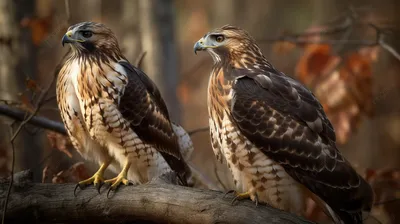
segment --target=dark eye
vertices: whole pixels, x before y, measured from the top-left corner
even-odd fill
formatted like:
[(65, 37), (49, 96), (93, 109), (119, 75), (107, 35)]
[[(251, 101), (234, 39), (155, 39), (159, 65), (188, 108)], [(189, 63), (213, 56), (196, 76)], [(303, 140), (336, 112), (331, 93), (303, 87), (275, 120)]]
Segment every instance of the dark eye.
[(90, 31), (82, 31), (82, 36), (86, 38), (89, 38), (94, 34)]
[(216, 37), (216, 41), (220, 43), (220, 42), (224, 41), (225, 37), (222, 35), (217, 35)]

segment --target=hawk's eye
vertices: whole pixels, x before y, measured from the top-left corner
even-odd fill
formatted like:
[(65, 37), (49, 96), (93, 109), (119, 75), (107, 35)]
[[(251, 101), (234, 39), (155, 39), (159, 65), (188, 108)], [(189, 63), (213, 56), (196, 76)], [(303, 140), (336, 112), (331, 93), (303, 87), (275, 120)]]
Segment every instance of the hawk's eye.
[(217, 35), (216, 37), (216, 41), (220, 43), (221, 42), (225, 40), (223, 39), (225, 39), (223, 35)]
[(94, 34), (90, 31), (82, 31), (82, 36), (86, 38), (89, 38)]

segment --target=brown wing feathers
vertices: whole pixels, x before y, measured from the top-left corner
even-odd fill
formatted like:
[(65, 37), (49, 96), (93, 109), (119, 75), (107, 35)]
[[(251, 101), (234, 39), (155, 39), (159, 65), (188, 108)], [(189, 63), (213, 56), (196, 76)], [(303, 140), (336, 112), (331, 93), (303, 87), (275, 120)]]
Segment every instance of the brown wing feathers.
[[(280, 163), (290, 175), (320, 197), (331, 206), (334, 211), (347, 223), (361, 223), (361, 210), (364, 204), (371, 204), (372, 196), (368, 184), (362, 179), (342, 156), (335, 146), (335, 136), (332, 126), (326, 117), (320, 105), (313, 95), (301, 86), (291, 84), (286, 77), (280, 77), (270, 73), (267, 78), (259, 77), (255, 78), (246, 76), (238, 79), (233, 86), (234, 94), (231, 107), (232, 116), (237, 125), (244, 135), (272, 159)], [(270, 84), (261, 83), (256, 79), (267, 80)]]
[(155, 145), (158, 150), (163, 156), (166, 161), (175, 172), (177, 172), (182, 184), (187, 185), (186, 181), (186, 177), (190, 171), (183, 159), (180, 153), (177, 138), (172, 128), (169, 118), (167, 108), (156, 86), (143, 72), (126, 62), (119, 62), (126, 70), (128, 74), (128, 82), (126, 86), (125, 92), (120, 102), (120, 110), (125, 119), (129, 120), (131, 123), (131, 127), (141, 140), (149, 144)]

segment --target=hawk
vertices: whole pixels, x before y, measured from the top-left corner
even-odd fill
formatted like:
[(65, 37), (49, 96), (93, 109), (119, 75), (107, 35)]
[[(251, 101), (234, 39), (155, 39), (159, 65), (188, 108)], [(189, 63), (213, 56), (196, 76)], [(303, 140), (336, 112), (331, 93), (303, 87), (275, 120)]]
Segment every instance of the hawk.
[[(181, 153), (180, 146), (185, 154), (191, 153), (192, 147), (191, 140), (187, 134), (181, 127), (170, 122), (167, 108), (156, 86), (143, 71), (131, 65), (122, 54), (115, 36), (112, 31), (103, 24), (91, 22), (84, 22), (69, 27), (67, 32), (62, 39), (62, 44), (69, 44), (71, 48), (64, 58), (59, 71), (57, 82), (57, 99), (62, 119), (65, 125), (73, 145), (84, 158), (99, 163), (100, 169), (90, 178), (80, 182), (77, 186), (83, 187), (92, 184), (99, 190), (103, 183), (110, 183), (112, 191), (122, 183), (127, 185), (130, 181), (137, 184), (145, 183), (155, 177), (172, 170), (176, 172), (182, 184), (187, 186), (187, 181), (191, 174), (190, 170)], [(108, 167), (119, 175), (109, 180), (104, 180), (104, 172)]]
[(336, 223), (363, 223), (363, 214), (367, 214), (371, 209), (373, 198), (372, 189), (367, 183), (352, 167), (336, 147), (334, 130), (321, 105), (312, 93), (297, 81), (279, 71), (269, 63), (252, 37), (245, 30), (227, 25), (208, 33), (194, 45), (194, 52), (205, 50), (210, 54), (214, 62), (208, 85), (208, 103), (210, 132), (213, 150), (218, 160), (227, 162), (234, 180), (237, 199), (250, 197), (253, 201), (266, 203), (274, 207), (290, 212), (302, 215), (304, 211), (304, 196), (310, 194), (320, 204)]

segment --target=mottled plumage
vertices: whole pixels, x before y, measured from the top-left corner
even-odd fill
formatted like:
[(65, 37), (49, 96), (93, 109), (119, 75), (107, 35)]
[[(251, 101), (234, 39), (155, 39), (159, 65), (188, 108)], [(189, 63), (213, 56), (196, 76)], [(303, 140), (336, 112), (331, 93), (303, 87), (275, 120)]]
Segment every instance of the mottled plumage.
[[(71, 49), (67, 54), (60, 70), (57, 85), (57, 98), (62, 117), (75, 148), (86, 158), (102, 164), (101, 169), (93, 176), (98, 179), (97, 183), (101, 186), (103, 170), (111, 163), (113, 171), (121, 171), (119, 176), (109, 181), (116, 188), (120, 182), (127, 184), (127, 179), (135, 183), (144, 183), (172, 169), (177, 173), (181, 181), (185, 186), (190, 175), (190, 171), (181, 154), (180, 145), (189, 147), (182, 151), (191, 154), (192, 146), (190, 139), (181, 127), (170, 122), (167, 108), (155, 84), (139, 69), (131, 65), (121, 53), (116, 38), (110, 29), (99, 23), (85, 22), (70, 27), (63, 39), (63, 43), (70, 43)], [(176, 132), (183, 138), (178, 138)], [(82, 184), (90, 184), (90, 181)], [(95, 175), (100, 172), (99, 176)]]
[(298, 82), (274, 68), (265, 58), (252, 37), (245, 30), (228, 25), (208, 33), (195, 44), (195, 50), (207, 50), (215, 62), (210, 78), (208, 90), (208, 100), (212, 146), (218, 160), (225, 158), (232, 174), (238, 192), (247, 192), (251, 198), (278, 208), (302, 215), (304, 211), (304, 196), (310, 193), (332, 217), (336, 223), (363, 223), (363, 214), (370, 211), (373, 200), (373, 193), (370, 187), (362, 177), (358, 175), (336, 147), (334, 129), (327, 118), (321, 105), (311, 92)]

